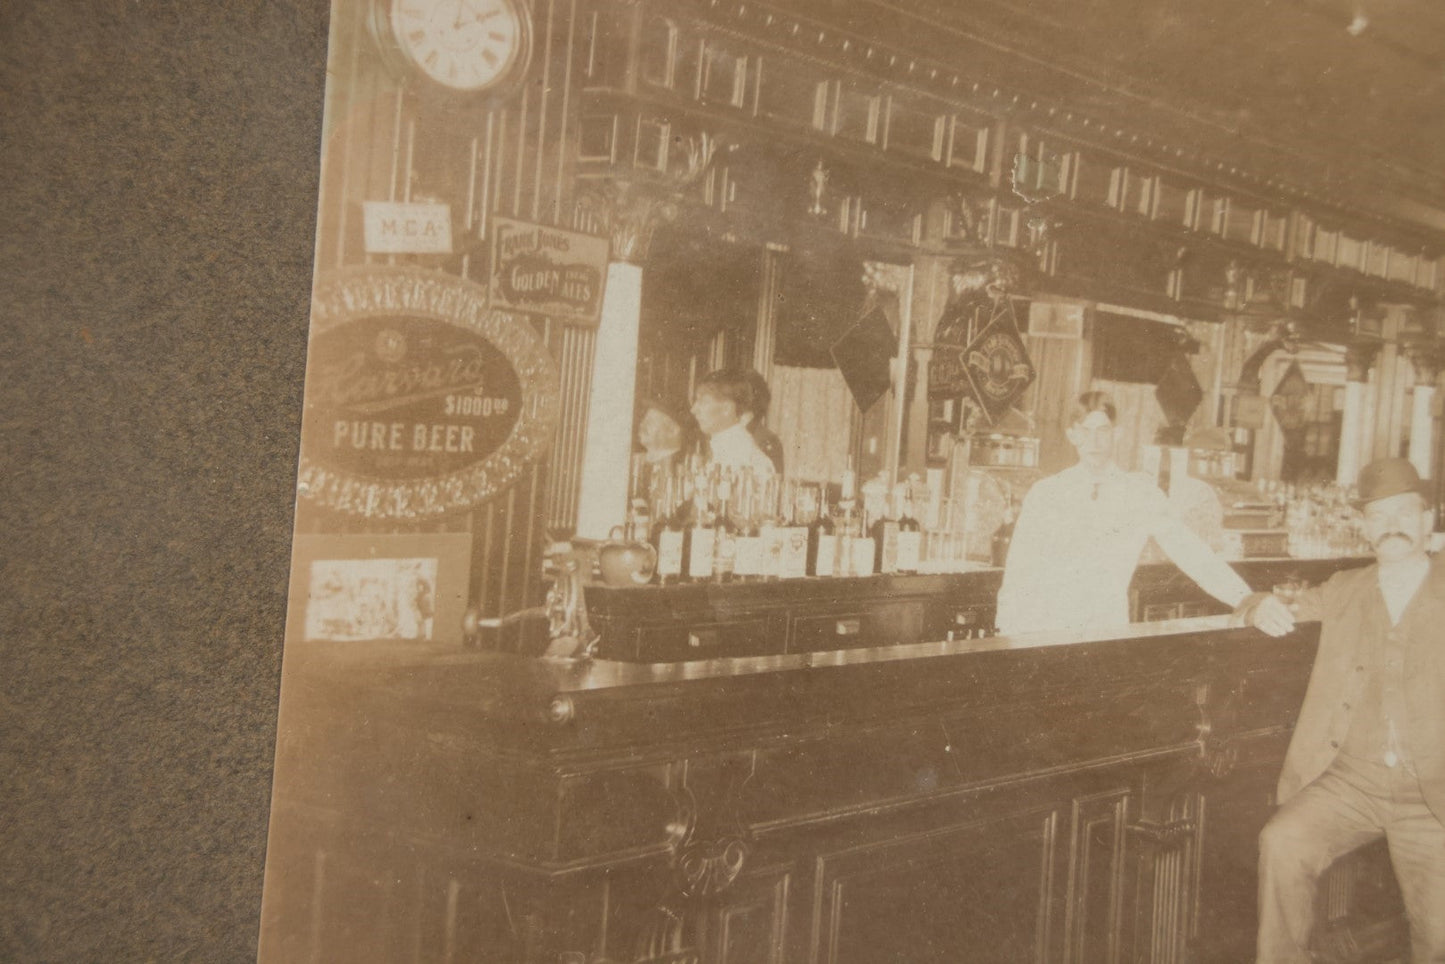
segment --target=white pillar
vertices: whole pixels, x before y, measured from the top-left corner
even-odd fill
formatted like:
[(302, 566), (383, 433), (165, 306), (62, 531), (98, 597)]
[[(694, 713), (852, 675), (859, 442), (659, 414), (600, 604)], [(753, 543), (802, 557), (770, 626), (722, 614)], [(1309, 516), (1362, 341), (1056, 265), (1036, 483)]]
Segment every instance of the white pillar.
[(1431, 457), (1433, 450), (1433, 419), (1432, 410), (1435, 385), (1425, 382), (1417, 382), (1414, 387), (1409, 450), (1409, 459), (1422, 478), (1429, 478), (1431, 474)]
[(591, 388), (581, 470), (577, 533), (578, 538), (606, 540), (612, 527), (623, 524), (626, 515), (633, 428), (641, 298), (641, 267), (616, 261), (609, 266), (594, 354)]
[(1356, 482), (1360, 466), (1360, 448), (1363, 419), (1365, 384), (1358, 381), (1350, 380), (1345, 383), (1345, 390), (1336, 481), (1340, 486), (1352, 486)]
[(1345, 361), (1347, 371), (1336, 482), (1342, 486), (1354, 486), (1362, 464), (1366, 432), (1370, 428), (1366, 417), (1367, 399), (1366, 395), (1370, 370), (1381, 344), (1377, 339), (1357, 339), (1346, 346)]

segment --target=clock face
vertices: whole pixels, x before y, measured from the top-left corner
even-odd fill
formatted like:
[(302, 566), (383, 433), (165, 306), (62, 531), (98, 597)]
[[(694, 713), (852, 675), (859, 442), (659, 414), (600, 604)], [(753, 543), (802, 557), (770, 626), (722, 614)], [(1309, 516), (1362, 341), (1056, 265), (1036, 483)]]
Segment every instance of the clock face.
[(390, 21), (395, 39), (420, 71), (439, 84), (459, 91), (481, 91), (503, 80), (522, 58), (526, 40), (526, 17), (515, 0), (391, 0)]

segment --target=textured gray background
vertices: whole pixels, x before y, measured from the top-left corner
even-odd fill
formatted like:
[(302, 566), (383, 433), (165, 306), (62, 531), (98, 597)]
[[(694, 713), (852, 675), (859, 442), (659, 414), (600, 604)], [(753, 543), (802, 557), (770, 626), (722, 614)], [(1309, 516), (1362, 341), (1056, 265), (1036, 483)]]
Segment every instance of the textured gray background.
[(157, 0), (6, 0), (0, 4), (0, 653), (0, 961), (241, 961), (254, 959), (273, 748), (314, 222), (327, 21), (325, 0), (164, 3)]

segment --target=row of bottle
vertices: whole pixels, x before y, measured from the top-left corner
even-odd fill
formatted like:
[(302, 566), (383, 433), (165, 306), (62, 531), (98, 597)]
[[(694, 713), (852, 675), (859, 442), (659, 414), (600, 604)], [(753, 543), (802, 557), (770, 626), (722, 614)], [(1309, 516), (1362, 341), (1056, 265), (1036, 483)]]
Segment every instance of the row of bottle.
[(924, 536), (907, 483), (881, 493), (873, 485), (860, 495), (853, 472), (845, 472), (836, 500), (831, 503), (825, 486), (778, 477), (758, 478), (746, 469), (729, 469), (691, 459), (670, 467), (635, 473), (627, 529), (630, 540), (651, 542), (657, 550), (657, 571), (660, 581), (701, 580), (721, 581), (918, 572), (924, 553)]
[(1288, 532), (1290, 556), (1297, 558), (1331, 558), (1371, 554), (1371, 547), (1362, 527), (1362, 518), (1352, 505), (1352, 490), (1331, 483), (1317, 483), (1310, 485), (1275, 485), (1271, 493), (1282, 527)]

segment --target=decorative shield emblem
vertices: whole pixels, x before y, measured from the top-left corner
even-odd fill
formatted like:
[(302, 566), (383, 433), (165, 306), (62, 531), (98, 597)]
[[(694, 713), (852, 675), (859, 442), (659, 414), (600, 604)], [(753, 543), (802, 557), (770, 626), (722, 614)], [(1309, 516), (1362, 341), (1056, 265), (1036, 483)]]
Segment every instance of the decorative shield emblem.
[(965, 375), (971, 394), (992, 422), (997, 422), (1009, 409), (1037, 376), (1018, 330), (1011, 301), (1002, 298), (995, 307), (991, 320), (963, 350), (955, 361)]

